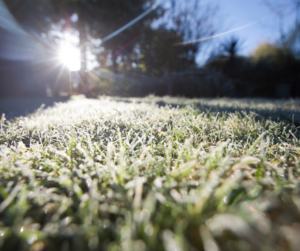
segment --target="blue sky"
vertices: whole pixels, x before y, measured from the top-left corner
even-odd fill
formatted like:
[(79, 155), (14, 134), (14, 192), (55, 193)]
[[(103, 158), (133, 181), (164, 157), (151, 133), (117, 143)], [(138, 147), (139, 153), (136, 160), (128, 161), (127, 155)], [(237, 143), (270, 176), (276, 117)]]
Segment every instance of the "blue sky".
[[(220, 19), (223, 24), (219, 31), (222, 32), (236, 28), (254, 22), (259, 21), (258, 23), (250, 27), (232, 33), (244, 40), (244, 44), (241, 51), (241, 54), (248, 55), (260, 44), (266, 42), (275, 42), (279, 37), (279, 20), (266, 6), (263, 2), (263, 0), (210, 0), (209, 2), (218, 4), (220, 9)], [(294, 21), (294, 17), (290, 13), (284, 21), (285, 27), (287, 29), (291, 26)], [(272, 0), (272, 2), (278, 2), (278, 0)], [(280, 1), (281, 3), (288, 0)]]

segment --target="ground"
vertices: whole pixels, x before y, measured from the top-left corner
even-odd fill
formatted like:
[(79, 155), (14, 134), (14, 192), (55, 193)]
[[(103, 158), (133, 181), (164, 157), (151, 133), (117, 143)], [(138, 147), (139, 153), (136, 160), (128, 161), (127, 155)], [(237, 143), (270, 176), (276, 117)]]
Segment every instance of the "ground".
[(299, 165), (300, 147), (298, 126), (300, 122), (300, 100), (226, 99), (194, 99), (149, 97), (140, 99), (120, 98), (104, 98), (89, 100), (77, 96), (64, 103), (58, 103), (46, 109), (41, 108), (26, 117), (15, 117), (2, 122), (0, 136), (0, 250), (7, 250), (214, 250), (298, 250), (298, 237), (300, 233), (300, 198)]

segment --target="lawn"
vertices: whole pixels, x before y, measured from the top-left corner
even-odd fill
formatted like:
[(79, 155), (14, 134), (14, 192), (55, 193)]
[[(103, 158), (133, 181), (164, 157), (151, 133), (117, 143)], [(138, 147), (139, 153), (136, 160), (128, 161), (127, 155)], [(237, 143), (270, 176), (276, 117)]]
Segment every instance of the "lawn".
[(92, 100), (76, 97), (65, 103), (56, 104), (53, 108), (41, 109), (28, 116), (2, 121), (0, 135), (0, 250), (16, 250), (40, 251), (45, 250), (79, 251), (84, 250), (138, 251), (149, 250), (205, 250), (209, 251), (228, 250), (274, 250), (278, 251), (299, 250), (300, 222), (300, 171), (299, 167), (300, 147), (298, 126), (300, 125), (300, 100), (277, 101), (258, 99), (233, 100), (229, 99), (138, 98), (103, 98)]

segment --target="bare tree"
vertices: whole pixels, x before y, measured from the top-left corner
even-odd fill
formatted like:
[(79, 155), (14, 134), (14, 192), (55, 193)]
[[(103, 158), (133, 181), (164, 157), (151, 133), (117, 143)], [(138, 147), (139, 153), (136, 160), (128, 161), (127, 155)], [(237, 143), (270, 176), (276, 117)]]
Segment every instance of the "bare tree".
[[(170, 6), (168, 10), (166, 10), (163, 20), (162, 25), (166, 27), (177, 31), (177, 33), (183, 37), (184, 42), (186, 41), (197, 40), (201, 38), (210, 36), (214, 35), (218, 27), (217, 22), (218, 6), (207, 1), (203, 0), (191, 0), (187, 1), (175, 0), (166, 1)], [(199, 42), (199, 43), (183, 45), (190, 48), (192, 54), (194, 55), (204, 50), (204, 45), (208, 45), (209, 43), (205, 42)]]
[[(295, 40), (295, 37), (298, 32), (300, 23), (300, 18), (299, 20), (300, 12), (300, 0), (262, 0), (265, 5), (278, 19), (278, 26), (280, 37), (280, 41), (282, 46), (287, 47), (292, 43), (292, 40)], [(288, 32), (284, 29), (285, 25), (286, 18), (291, 16), (292, 15), (296, 16), (295, 17), (294, 26), (291, 31)]]
[(241, 40), (237, 37), (233, 36), (229, 39), (221, 43), (221, 49), (224, 53), (228, 54), (230, 58), (235, 58), (238, 52), (241, 48), (243, 44), (242, 40)]

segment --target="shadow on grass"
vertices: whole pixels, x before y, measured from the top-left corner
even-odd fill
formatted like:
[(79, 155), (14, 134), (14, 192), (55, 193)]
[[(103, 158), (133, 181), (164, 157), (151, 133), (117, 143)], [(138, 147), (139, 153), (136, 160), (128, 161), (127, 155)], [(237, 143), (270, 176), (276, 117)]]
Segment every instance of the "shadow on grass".
[(16, 117), (22, 116), (26, 116), (34, 112), (38, 109), (44, 104), (44, 108), (50, 107), (57, 103), (61, 102), (65, 102), (69, 100), (69, 97), (57, 97), (53, 98), (47, 97), (35, 97), (31, 98), (1, 98), (0, 101), (0, 117), (4, 112), (5, 114), (6, 119), (12, 119)]
[(149, 103), (154, 103), (160, 107), (169, 106), (173, 108), (180, 107), (178, 108), (183, 108), (189, 105), (191, 105), (197, 109), (201, 112), (212, 113), (224, 113), (228, 114), (237, 112), (241, 114), (245, 113), (247, 115), (251, 114), (255, 115), (256, 119), (259, 120), (263, 118), (268, 119), (279, 122), (282, 121), (286, 121), (295, 125), (296, 126), (300, 126), (300, 99), (292, 100), (278, 100), (253, 98), (253, 99), (192, 99), (168, 99), (163, 100), (163, 98), (159, 99), (148, 99), (134, 98), (128, 99), (114, 99), (117, 101), (142, 103), (140, 102)]

